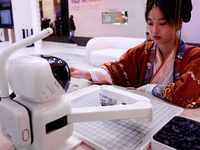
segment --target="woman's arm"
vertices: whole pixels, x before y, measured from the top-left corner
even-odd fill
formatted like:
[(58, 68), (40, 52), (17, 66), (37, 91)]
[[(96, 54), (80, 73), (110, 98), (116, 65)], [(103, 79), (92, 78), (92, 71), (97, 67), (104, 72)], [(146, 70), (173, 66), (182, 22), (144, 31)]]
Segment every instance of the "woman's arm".
[(70, 68), (71, 76), (71, 77), (81, 79), (81, 78), (91, 80), (92, 79), (89, 71), (85, 70), (83, 70), (73, 67), (68, 67)]
[(171, 83), (163, 85), (158, 85), (152, 90), (152, 94), (166, 100), (184, 107), (197, 107), (197, 105), (200, 105), (200, 66), (196, 65), (198, 64), (193, 64), (187, 72), (180, 76), (179, 81), (178, 79), (175, 83)]
[(160, 98), (171, 102), (184, 107), (197, 107), (200, 103), (200, 49), (196, 47), (192, 47), (188, 46), (189, 47), (187, 51), (186, 51), (182, 60), (180, 64), (179, 65), (179, 70), (178, 75), (179, 73), (179, 78), (176, 82), (167, 84), (162, 84), (158, 85), (154, 84), (148, 84), (140, 87), (136, 89), (144, 92), (151, 93), (155, 96), (156, 96)]
[(112, 81), (112, 80), (108, 73), (104, 70), (100, 68), (97, 68), (89, 70), (82, 70), (74, 67), (70, 67), (71, 77), (77, 78), (79, 79), (83, 78), (84, 79), (92, 80), (93, 82), (97, 82), (109, 84), (113, 84)]

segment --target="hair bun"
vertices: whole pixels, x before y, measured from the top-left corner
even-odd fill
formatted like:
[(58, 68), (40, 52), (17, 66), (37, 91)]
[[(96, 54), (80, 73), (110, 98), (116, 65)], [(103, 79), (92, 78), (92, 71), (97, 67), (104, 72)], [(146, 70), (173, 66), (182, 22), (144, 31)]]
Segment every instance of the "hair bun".
[(191, 18), (192, 5), (191, 0), (182, 0), (181, 11), (181, 17), (183, 20), (183, 22), (189, 22)]

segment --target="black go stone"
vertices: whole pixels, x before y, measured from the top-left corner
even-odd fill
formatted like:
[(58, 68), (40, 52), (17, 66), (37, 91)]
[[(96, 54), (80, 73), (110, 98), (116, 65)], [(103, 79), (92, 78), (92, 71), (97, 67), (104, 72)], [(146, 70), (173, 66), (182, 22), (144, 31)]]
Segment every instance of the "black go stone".
[(177, 117), (179, 116), (175, 117), (170, 121), (153, 137), (155, 140), (160, 142), (166, 145), (168, 145), (176, 149), (185, 150), (200, 150), (200, 123), (181, 117)]

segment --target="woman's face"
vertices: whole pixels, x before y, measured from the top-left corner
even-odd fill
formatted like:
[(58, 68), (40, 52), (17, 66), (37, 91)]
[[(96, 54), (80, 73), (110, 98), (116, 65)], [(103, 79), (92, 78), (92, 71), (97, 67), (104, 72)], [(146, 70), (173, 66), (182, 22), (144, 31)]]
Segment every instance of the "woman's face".
[(170, 25), (166, 20), (160, 8), (158, 7), (155, 9), (150, 10), (150, 11), (148, 15), (148, 22), (147, 20), (148, 25), (148, 29), (154, 41), (158, 44), (172, 44), (173, 37), (175, 34), (175, 29), (172, 27)]

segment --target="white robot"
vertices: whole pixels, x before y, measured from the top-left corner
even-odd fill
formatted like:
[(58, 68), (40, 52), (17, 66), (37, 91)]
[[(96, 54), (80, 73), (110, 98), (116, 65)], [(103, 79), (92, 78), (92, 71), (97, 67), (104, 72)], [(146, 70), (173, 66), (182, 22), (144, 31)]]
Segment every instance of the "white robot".
[[(138, 121), (146, 123), (152, 121), (153, 109), (151, 102), (148, 98), (131, 93), (109, 86), (102, 86), (101, 90), (101, 94), (108, 97), (125, 102), (127, 105), (99, 107), (73, 108), (72, 110), (71, 100), (66, 99), (67, 95), (63, 96), (69, 87), (70, 81), (70, 71), (67, 63), (60, 59), (52, 56), (40, 55), (21, 56), (13, 60), (7, 69), (7, 62), (10, 55), (19, 49), (24, 47), (53, 33), (52, 29), (49, 28), (38, 33), (8, 47), (0, 56), (0, 88), (1, 92), (0, 111), (0, 116), (1, 130), (4, 136), (19, 150), (50, 150), (61, 149), (66, 143), (73, 133), (73, 122), (94, 121), (116, 119), (134, 118)], [(12, 100), (10, 99), (8, 83), (17, 96)]]

